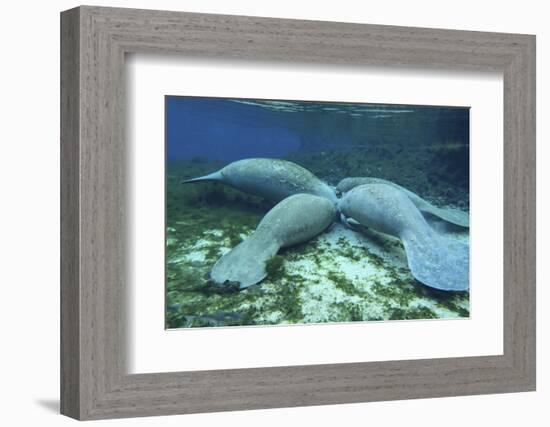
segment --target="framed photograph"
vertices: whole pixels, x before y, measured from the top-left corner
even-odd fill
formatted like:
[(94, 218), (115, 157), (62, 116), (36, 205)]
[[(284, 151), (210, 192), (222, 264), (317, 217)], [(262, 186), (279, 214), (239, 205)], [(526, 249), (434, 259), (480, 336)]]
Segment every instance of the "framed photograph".
[(81, 420), (313, 405), (535, 390), (535, 36), (477, 32), (82, 6), (61, 13), (61, 248), (61, 412)]

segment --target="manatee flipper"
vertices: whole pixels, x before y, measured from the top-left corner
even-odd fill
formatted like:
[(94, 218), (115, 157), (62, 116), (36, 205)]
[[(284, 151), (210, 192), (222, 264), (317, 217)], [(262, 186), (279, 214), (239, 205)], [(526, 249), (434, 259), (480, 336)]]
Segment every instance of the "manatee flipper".
[(235, 282), (239, 283), (240, 288), (245, 288), (259, 282), (265, 278), (267, 274), (266, 269), (266, 262), (277, 253), (279, 249), (279, 243), (272, 241), (270, 242), (265, 236), (254, 233), (218, 260), (211, 271), (211, 277), (216, 283)]
[(469, 289), (469, 245), (441, 235), (434, 231), (428, 224), (418, 209), (404, 192), (392, 185), (377, 183), (360, 185), (347, 192), (340, 201), (338, 206), (341, 213), (370, 228), (399, 238), (403, 243), (407, 257), (407, 261), (412, 274), (416, 279), (430, 287), (447, 291), (464, 291)]
[(439, 208), (430, 203), (415, 193), (395, 183), (380, 178), (368, 177), (349, 177), (342, 180), (337, 186), (337, 190), (344, 193), (360, 185), (369, 184), (383, 184), (390, 185), (404, 192), (420, 211), (425, 214), (426, 219), (430, 220), (430, 214), (452, 224), (465, 228), (469, 228), (469, 213), (460, 210), (449, 208)]
[(241, 288), (245, 288), (259, 282), (266, 277), (266, 262), (277, 253), (280, 248), (294, 245), (309, 240), (326, 229), (333, 222), (336, 212), (334, 204), (326, 198), (307, 194), (297, 194), (286, 198), (271, 209), (263, 218), (254, 232), (242, 242), (218, 260), (211, 271), (211, 277), (214, 282), (221, 284), (228, 282), (238, 282)]
[(469, 213), (456, 209), (448, 208), (444, 209), (435, 206), (422, 199), (426, 203), (423, 207), (417, 206), (423, 213), (427, 213), (432, 215), (452, 224), (462, 227), (467, 228), (469, 227)]
[(418, 280), (428, 286), (436, 289), (448, 291), (466, 291), (469, 287), (469, 245), (453, 239), (440, 236), (435, 233), (425, 231), (406, 233), (401, 237), (407, 256), (407, 261), (412, 274)]
[(350, 217), (347, 217), (341, 213), (339, 215), (339, 219), (342, 224), (348, 229), (355, 231), (357, 231), (361, 226), (361, 224), (357, 221)]

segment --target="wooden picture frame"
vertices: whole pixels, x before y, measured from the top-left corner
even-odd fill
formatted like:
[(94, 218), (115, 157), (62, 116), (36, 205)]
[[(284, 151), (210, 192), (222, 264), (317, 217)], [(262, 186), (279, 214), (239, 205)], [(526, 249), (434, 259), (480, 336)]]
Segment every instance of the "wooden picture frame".
[[(264, 18), (81, 6), (61, 13), (61, 413), (81, 420), (298, 406), (524, 391), (535, 390), (535, 36), (525, 35)], [(144, 374), (126, 374), (125, 278), (126, 274), (124, 76), (124, 62), (126, 53), (164, 53), (201, 57), (236, 58), (355, 65), (377, 65), (496, 71), (504, 73), (504, 260), (503, 355), (414, 360)]]

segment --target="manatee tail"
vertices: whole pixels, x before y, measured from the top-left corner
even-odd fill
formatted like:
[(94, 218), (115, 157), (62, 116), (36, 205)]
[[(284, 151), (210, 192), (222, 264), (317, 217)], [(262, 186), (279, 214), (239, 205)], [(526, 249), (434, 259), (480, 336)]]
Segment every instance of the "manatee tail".
[(183, 181), (182, 183), (184, 184), (197, 182), (208, 181), (222, 181), (223, 178), (221, 174), (221, 171), (217, 171), (210, 174), (195, 178)]
[(419, 209), (424, 213), (428, 213), (435, 216), (440, 218), (447, 222), (451, 223), (464, 228), (469, 228), (469, 213), (456, 209), (445, 209), (439, 208), (430, 204), (426, 202), (426, 205), (420, 206), (419, 205)]
[(409, 267), (414, 277), (427, 286), (444, 291), (465, 291), (469, 289), (469, 245), (450, 238), (443, 237), (432, 231), (425, 233), (405, 234), (402, 238), (406, 253)]
[(210, 274), (212, 280), (219, 284), (223, 284), (227, 282), (238, 282), (241, 289), (246, 288), (259, 282), (267, 276), (266, 265), (267, 261), (277, 253), (280, 247), (276, 242), (267, 240), (257, 232), (255, 232), (234, 248), (219, 259), (214, 266)]

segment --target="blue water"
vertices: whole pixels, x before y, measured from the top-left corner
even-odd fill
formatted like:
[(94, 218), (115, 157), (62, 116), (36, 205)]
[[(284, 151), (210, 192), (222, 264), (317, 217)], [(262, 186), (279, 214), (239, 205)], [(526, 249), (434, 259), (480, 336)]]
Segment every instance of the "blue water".
[(168, 96), (166, 100), (166, 136), (168, 160), (200, 158), (214, 160), (231, 161), (248, 157), (284, 157), (302, 150), (308, 151), (329, 149), (342, 150), (362, 149), (375, 146), (400, 147), (410, 150), (427, 150), (430, 146), (451, 143), (469, 144), (469, 108), (450, 107), (313, 102), (182, 97)]

